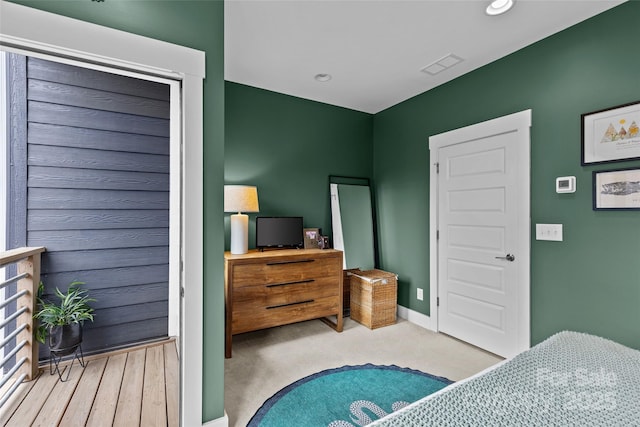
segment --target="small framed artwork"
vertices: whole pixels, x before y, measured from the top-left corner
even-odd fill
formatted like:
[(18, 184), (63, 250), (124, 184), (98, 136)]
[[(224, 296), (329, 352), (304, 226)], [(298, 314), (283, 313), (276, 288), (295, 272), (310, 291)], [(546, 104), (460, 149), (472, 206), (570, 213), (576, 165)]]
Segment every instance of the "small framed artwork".
[(319, 228), (304, 228), (303, 232), (304, 234), (304, 249), (316, 249), (320, 248), (321, 233)]
[(640, 168), (625, 169), (605, 171), (593, 171), (593, 210), (640, 210)]
[(640, 100), (632, 103), (622, 105), (581, 115), (581, 164), (584, 165), (635, 159), (640, 159)]

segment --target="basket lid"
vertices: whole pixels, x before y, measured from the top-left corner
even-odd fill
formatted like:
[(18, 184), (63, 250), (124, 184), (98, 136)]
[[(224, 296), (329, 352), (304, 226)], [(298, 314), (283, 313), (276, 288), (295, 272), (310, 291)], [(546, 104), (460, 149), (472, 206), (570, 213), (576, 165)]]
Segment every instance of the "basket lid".
[(351, 272), (352, 275), (362, 279), (370, 283), (373, 283), (386, 280), (386, 279), (393, 278), (397, 280), (397, 274), (388, 272), (381, 270), (377, 269), (368, 270), (355, 272)]

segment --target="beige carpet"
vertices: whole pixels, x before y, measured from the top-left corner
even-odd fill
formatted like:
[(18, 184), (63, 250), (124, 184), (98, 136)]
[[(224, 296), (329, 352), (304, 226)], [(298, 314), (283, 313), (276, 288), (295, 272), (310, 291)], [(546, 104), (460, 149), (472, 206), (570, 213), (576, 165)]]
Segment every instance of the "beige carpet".
[(284, 387), (304, 377), (323, 370), (348, 365), (357, 365), (369, 363), (381, 365), (394, 365), (415, 369), (456, 381), (472, 375), (503, 359), (442, 334), (434, 333), (401, 319), (394, 325), (371, 330), (346, 317), (343, 333), (337, 333), (319, 320), (310, 321), (234, 336), (233, 341), (233, 358), (225, 360), (225, 409), (229, 418), (229, 427), (244, 427), (263, 402)]

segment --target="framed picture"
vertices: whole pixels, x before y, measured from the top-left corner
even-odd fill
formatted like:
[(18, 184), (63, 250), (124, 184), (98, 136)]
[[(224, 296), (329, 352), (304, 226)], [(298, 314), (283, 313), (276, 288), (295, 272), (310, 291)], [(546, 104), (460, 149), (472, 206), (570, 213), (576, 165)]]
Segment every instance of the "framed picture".
[(304, 228), (303, 232), (304, 234), (304, 249), (316, 249), (320, 248), (321, 233), (319, 228)]
[(640, 101), (635, 102), (581, 115), (581, 165), (636, 159), (640, 159)]
[(632, 210), (640, 210), (640, 168), (625, 169), (606, 171), (593, 171), (593, 210), (611, 210), (615, 209)]

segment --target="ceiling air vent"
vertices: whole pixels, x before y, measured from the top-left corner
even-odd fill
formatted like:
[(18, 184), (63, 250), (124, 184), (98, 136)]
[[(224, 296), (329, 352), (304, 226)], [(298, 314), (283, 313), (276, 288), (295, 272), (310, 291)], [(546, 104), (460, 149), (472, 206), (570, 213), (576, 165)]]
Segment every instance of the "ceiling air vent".
[(431, 75), (435, 75), (463, 61), (463, 59), (457, 56), (452, 54), (448, 54), (442, 58), (422, 68), (421, 71)]

